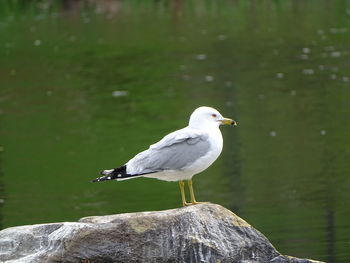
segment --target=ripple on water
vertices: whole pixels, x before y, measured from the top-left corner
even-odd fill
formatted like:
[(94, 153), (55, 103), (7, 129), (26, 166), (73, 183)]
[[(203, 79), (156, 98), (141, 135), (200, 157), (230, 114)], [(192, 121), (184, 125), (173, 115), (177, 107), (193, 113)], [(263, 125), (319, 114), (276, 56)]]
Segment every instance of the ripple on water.
[(214, 77), (210, 75), (206, 75), (208, 76), (205, 76), (205, 81), (210, 82), (214, 81)]
[(337, 58), (341, 56), (341, 52), (339, 51), (334, 51), (330, 53), (330, 57)]
[(300, 57), (300, 59), (305, 60), (309, 59), (309, 56), (306, 54), (302, 54), (298, 57)]
[(303, 74), (308, 75), (313, 75), (314, 73), (314, 69), (309, 68), (307, 69), (303, 69), (302, 73), (303, 71)]
[(207, 59), (207, 55), (205, 54), (197, 54), (196, 57), (197, 60), (203, 60)]
[(39, 39), (38, 39), (34, 41), (34, 46), (40, 46), (42, 43), (43, 42)]
[(284, 73), (277, 73), (276, 76), (276, 78), (280, 79), (284, 78)]
[(112, 94), (113, 97), (121, 97), (126, 96), (128, 95), (128, 91), (122, 90), (115, 90), (117, 91), (113, 91)]
[(302, 52), (306, 54), (309, 54), (311, 51), (311, 49), (306, 47), (302, 49)]
[(270, 131), (269, 134), (269, 136), (273, 137), (277, 136), (277, 132), (275, 131)]
[(225, 84), (226, 87), (228, 87), (232, 86), (232, 82), (230, 81), (226, 81)]
[(227, 36), (222, 34), (218, 36), (218, 39), (222, 41), (227, 39)]

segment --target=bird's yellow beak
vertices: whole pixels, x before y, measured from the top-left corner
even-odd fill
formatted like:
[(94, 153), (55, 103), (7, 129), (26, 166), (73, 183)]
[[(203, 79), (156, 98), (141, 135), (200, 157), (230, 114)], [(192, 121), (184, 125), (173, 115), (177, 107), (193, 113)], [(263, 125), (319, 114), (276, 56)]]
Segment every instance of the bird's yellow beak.
[(238, 125), (236, 121), (233, 120), (228, 118), (223, 118), (225, 119), (221, 120), (221, 123), (225, 125), (230, 125), (237, 126)]

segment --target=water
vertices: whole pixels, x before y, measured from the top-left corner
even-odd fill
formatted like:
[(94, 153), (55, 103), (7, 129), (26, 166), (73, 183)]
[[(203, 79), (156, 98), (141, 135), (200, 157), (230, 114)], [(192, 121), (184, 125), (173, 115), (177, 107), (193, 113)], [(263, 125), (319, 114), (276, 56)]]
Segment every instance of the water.
[(111, 168), (124, 163), (136, 153), (143, 150), (166, 134), (185, 125), (192, 110), (201, 105), (214, 106), (226, 116), (239, 121), (239, 128), (223, 127), (224, 147), (222, 155), (210, 169), (193, 178), (197, 199), (220, 204), (232, 210), (266, 235), (281, 253), (333, 262), (350, 262), (350, 194), (349, 83), (350, 1), (223, 1), (149, 2), (127, 1), (91, 3), (66, 1), (54, 5), (3, 1), (0, 6), (0, 219), (1, 228), (25, 224), (76, 220), (85, 216), (172, 208), (180, 206), (180, 196), (177, 184), (148, 179), (143, 179), (95, 184), (89, 183), (101, 169)]

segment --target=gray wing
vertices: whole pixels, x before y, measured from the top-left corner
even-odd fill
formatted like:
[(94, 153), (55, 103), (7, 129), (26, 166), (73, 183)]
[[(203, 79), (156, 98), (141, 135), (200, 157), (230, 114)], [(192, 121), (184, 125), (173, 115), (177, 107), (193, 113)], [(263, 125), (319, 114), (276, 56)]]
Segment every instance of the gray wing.
[(147, 150), (140, 153), (130, 160), (127, 164), (128, 173), (135, 174), (139, 174), (152, 173), (167, 170), (181, 170), (193, 163), (198, 159), (206, 154), (210, 150), (210, 145), (207, 134), (199, 131), (185, 128), (165, 136), (162, 140), (152, 146)]

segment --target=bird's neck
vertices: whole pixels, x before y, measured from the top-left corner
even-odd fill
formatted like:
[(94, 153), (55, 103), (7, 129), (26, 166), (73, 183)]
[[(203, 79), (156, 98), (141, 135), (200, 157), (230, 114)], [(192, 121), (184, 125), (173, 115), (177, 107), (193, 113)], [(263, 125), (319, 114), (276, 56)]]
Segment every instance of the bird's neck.
[(219, 130), (219, 124), (211, 122), (204, 122), (190, 121), (188, 127), (196, 129), (205, 130)]

